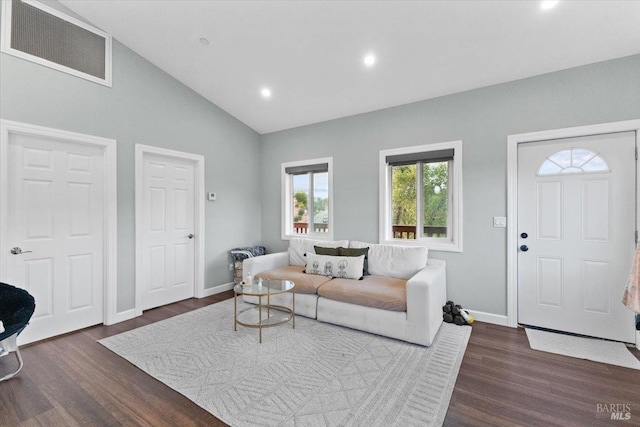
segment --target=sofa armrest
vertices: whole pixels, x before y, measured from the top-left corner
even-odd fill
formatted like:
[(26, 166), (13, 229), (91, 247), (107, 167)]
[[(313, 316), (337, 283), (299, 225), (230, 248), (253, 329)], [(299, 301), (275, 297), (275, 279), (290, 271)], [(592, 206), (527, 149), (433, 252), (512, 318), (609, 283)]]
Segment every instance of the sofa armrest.
[(412, 342), (426, 342), (425, 346), (431, 344), (442, 322), (442, 307), (446, 302), (446, 264), (445, 260), (429, 259), (427, 266), (417, 273), (407, 281), (407, 320), (411, 324), (410, 333)]
[(245, 280), (247, 275), (249, 272), (254, 276), (259, 273), (282, 267), (289, 266), (289, 253), (285, 251), (286, 252), (279, 252), (251, 258), (248, 258), (243, 261), (243, 280)]

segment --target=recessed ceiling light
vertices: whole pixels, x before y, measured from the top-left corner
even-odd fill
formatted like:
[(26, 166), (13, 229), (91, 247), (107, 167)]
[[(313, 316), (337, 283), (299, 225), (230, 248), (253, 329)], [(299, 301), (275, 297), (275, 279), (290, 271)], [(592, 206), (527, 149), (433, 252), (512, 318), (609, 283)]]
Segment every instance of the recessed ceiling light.
[(200, 38), (199, 41), (202, 45), (207, 46), (210, 44), (209, 40), (205, 38)]
[(370, 67), (374, 65), (376, 61), (376, 56), (373, 54), (367, 54), (364, 58), (364, 60), (363, 61), (366, 66)]
[(262, 89), (261, 90), (261, 95), (265, 98), (270, 98), (272, 95), (272, 93), (270, 89), (268, 88), (264, 88)]
[(541, 9), (546, 10), (548, 10), (554, 8), (559, 2), (559, 0), (546, 0), (541, 2)]

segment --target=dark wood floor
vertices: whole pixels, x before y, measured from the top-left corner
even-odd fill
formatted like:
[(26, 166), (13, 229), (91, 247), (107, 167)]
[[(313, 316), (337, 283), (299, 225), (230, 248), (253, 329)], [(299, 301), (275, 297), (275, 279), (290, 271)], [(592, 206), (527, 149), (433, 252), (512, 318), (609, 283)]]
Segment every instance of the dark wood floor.
[[(157, 426), (226, 425), (181, 395), (152, 378), (96, 342), (100, 339), (217, 302), (232, 296), (231, 291), (199, 300), (192, 299), (147, 311), (143, 316), (111, 326), (98, 326), (24, 347), (22, 351), (25, 362), (25, 369), (14, 379), (0, 383), (0, 426), (99, 426), (142, 425)], [(575, 359), (531, 350), (523, 330), (476, 322), (462, 364), (445, 422), (446, 426), (527, 426), (640, 425), (640, 371)], [(624, 422), (597, 418), (597, 404), (631, 404), (631, 420)], [(0, 358), (0, 371), (15, 360), (13, 356)]]

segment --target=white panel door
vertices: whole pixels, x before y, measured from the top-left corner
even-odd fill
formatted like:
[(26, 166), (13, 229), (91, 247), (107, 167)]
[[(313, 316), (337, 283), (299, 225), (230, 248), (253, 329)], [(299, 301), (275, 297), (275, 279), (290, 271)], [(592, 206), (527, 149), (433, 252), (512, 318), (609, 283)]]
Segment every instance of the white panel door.
[(195, 166), (192, 161), (184, 160), (145, 153), (143, 164), (143, 189), (142, 206), (144, 222), (136, 226), (141, 227), (142, 252), (141, 287), (141, 305), (144, 310), (189, 298), (194, 296), (194, 274), (195, 268), (194, 245), (194, 213), (194, 178)]
[(103, 323), (104, 260), (104, 156), (102, 148), (57, 140), (40, 136), (29, 136), (11, 133), (8, 142), (8, 204), (5, 240), (12, 248), (3, 248), (4, 281), (25, 289), (35, 297), (36, 309), (29, 326), (20, 337), (24, 342), (31, 342), (97, 324)]
[(518, 323), (574, 333), (634, 343), (634, 315), (622, 305), (621, 300), (633, 257), (635, 246), (636, 214), (635, 199), (636, 166), (635, 153), (635, 131), (523, 144), (518, 146)]

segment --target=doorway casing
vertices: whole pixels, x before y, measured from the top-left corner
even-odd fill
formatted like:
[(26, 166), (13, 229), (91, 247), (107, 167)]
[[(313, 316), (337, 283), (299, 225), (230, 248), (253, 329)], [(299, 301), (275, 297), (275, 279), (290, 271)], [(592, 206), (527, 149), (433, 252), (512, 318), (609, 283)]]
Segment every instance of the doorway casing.
[(137, 285), (142, 282), (142, 250), (143, 250), (141, 229), (140, 225), (145, 220), (143, 207), (144, 154), (153, 154), (171, 158), (193, 161), (194, 165), (194, 233), (196, 237), (194, 251), (194, 294), (196, 298), (203, 298), (205, 294), (204, 265), (204, 240), (205, 224), (204, 213), (205, 207), (204, 200), (204, 182), (205, 158), (201, 155), (140, 144), (135, 144), (135, 191), (136, 251), (135, 274), (136, 279), (135, 308), (136, 316), (142, 315), (141, 288)]
[[(517, 192), (518, 186), (517, 178), (518, 170), (518, 144), (532, 142), (603, 134), (632, 131), (636, 132), (636, 146), (637, 146), (640, 133), (640, 119), (568, 128), (541, 131), (528, 133), (508, 135), (507, 146), (507, 325), (511, 327), (518, 327), (518, 256), (517, 246), (518, 230), (517, 223), (518, 213), (517, 209), (518, 203), (518, 196)], [(636, 230), (639, 222), (638, 189), (640, 187), (638, 181), (638, 173), (636, 173)]]
[[(104, 310), (103, 321), (106, 326), (129, 319), (130, 315), (127, 311), (117, 312), (117, 163), (116, 140), (35, 125), (7, 120), (0, 120), (0, 207), (0, 232), (5, 229), (7, 218), (6, 210), (8, 193), (8, 154), (9, 134), (31, 135), (59, 139), (66, 142), (97, 147), (103, 149), (104, 159), (104, 240), (103, 244), (104, 256), (103, 285), (104, 290), (103, 297)], [(6, 247), (5, 236), (0, 235), (0, 247)], [(0, 264), (0, 275), (5, 270)]]

